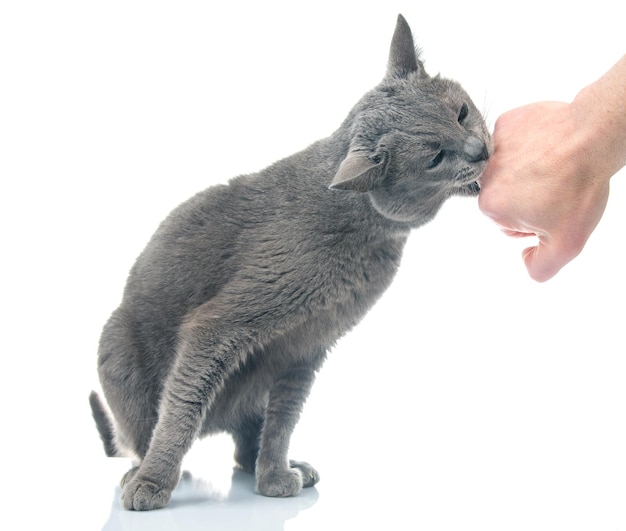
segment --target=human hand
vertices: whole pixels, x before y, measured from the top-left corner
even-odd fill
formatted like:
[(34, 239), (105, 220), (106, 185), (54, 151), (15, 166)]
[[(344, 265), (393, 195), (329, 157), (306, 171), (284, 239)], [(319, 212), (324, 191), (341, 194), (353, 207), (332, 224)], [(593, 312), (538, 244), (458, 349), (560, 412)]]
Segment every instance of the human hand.
[(497, 120), (493, 134), (494, 152), (480, 181), (479, 209), (503, 228), (507, 235), (516, 237), (537, 236), (538, 244), (523, 251), (523, 259), (531, 278), (541, 282), (550, 279), (566, 264), (579, 254), (602, 216), (607, 203), (610, 177), (605, 168), (597, 167), (598, 146), (590, 142), (585, 129), (580, 122), (580, 114), (574, 105), (555, 102), (540, 102), (507, 112)]

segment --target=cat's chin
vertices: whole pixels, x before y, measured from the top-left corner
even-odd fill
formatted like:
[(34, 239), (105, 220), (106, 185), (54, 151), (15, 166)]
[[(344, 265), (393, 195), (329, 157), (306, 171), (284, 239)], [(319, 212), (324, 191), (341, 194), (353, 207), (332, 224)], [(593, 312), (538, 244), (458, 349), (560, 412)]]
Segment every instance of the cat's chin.
[(476, 180), (468, 184), (460, 186), (457, 190), (457, 194), (463, 196), (477, 196), (480, 191), (480, 185)]

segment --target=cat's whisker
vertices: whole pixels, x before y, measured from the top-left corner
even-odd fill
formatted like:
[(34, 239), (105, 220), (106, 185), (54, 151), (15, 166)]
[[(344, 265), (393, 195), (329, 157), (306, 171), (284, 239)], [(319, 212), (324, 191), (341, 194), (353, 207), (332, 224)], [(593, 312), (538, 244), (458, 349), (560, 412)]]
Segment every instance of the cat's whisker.
[(489, 94), (485, 93), (483, 103), (483, 109), (482, 114), (483, 118), (489, 129), (489, 130), (493, 130), (493, 126), (495, 125), (495, 121), (491, 121), (490, 113), (492, 105), (492, 101), (488, 100), (488, 95)]

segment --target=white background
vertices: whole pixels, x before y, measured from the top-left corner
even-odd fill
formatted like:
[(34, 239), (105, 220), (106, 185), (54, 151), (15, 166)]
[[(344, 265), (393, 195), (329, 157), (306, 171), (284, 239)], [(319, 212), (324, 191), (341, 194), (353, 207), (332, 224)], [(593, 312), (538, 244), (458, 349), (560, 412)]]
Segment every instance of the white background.
[[(3, 368), (0, 372), (3, 512), (29, 530), (64, 521), (67, 528), (100, 529), (111, 516), (119, 493), (114, 487), (126, 464), (104, 458), (86, 401), (90, 389), (98, 387), (95, 365), (99, 330), (119, 301), (128, 270), (161, 219), (177, 204), (205, 187), (263, 167), (334, 131), (360, 96), (381, 80), (398, 12), (406, 16), (429, 71), (460, 80), (492, 126), (499, 113), (540, 99), (571, 100), (578, 90), (607, 71), (624, 53), (623, 9), (613, 0), (574, 3), (461, 1), (299, 2), (36, 2), (8, 0), (0, 5), (0, 210)], [(347, 528), (523, 530), (626, 530), (626, 339), (624, 335), (626, 187), (624, 170), (614, 178), (607, 212), (581, 256), (545, 285), (529, 280), (519, 255), (528, 242), (510, 241), (479, 213), (475, 199), (450, 200), (433, 223), (413, 233), (395, 284), (359, 327), (336, 347), (320, 374), (292, 442), (292, 457), (310, 460), (323, 475), (311, 506), (285, 522), (284, 529)], [(204, 466), (211, 458), (231, 466), (228, 440), (199, 442), (188, 459), (191, 472), (216, 482)], [(212, 528), (210, 502), (201, 518)], [(134, 520), (124, 528), (139, 529), (141, 520)]]

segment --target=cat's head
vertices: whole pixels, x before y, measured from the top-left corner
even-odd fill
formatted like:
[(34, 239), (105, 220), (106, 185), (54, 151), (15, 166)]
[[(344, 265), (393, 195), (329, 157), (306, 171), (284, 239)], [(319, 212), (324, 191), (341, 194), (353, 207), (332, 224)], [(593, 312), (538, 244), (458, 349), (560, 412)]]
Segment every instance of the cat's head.
[(433, 218), (445, 200), (452, 195), (476, 195), (480, 192), (477, 180), (485, 167), (491, 150), (491, 139), (483, 118), (463, 88), (456, 82), (436, 76), (431, 78), (425, 71), (414, 45), (410, 27), (400, 14), (392, 41), (387, 72), (382, 83), (363, 97), (353, 110), (346, 123), (350, 127), (351, 143), (349, 152), (341, 164), (331, 184), (331, 188), (369, 194), (373, 205), (383, 216), (417, 227)]

